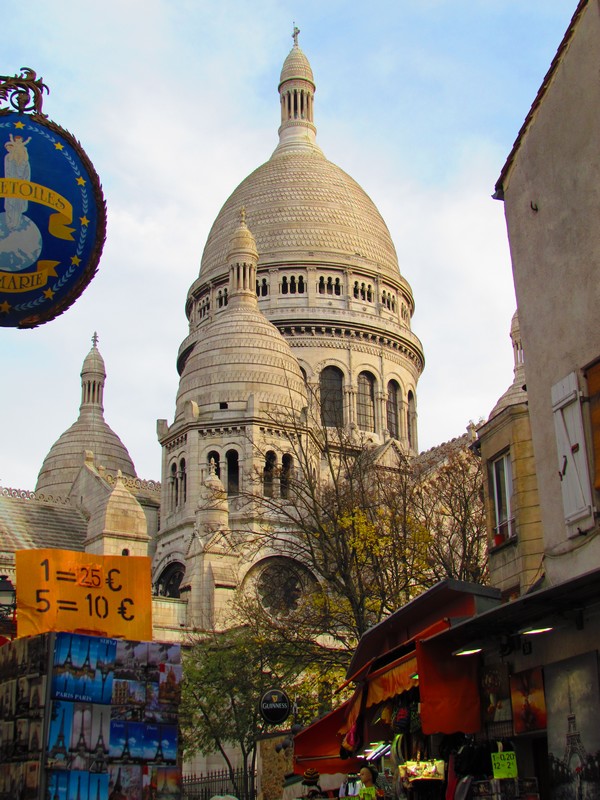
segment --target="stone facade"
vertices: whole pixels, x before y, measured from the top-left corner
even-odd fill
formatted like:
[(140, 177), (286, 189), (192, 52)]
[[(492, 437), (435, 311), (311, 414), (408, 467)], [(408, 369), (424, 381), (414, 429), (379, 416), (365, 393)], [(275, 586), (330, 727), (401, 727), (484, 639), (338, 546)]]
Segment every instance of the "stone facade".
[[(488, 533), (490, 583), (501, 590), (504, 599), (513, 599), (529, 590), (542, 575), (543, 549), (540, 508), (527, 398), (525, 364), (518, 317), (515, 312), (511, 327), (511, 337), (515, 362), (513, 383), (497, 402), (487, 421), (478, 427), (477, 432), (479, 449), (484, 467), (484, 495)], [(506, 502), (506, 514), (504, 520), (498, 506)], [(504, 488), (507, 496), (501, 496)]]
[[(298, 421), (319, 418), (314, 406), (320, 403), (326, 425), (341, 425), (362, 440), (378, 447), (394, 440), (404, 453), (418, 453), (416, 385), (424, 365), (422, 345), (409, 326), (415, 305), (410, 286), (400, 272), (390, 233), (374, 204), (357, 183), (324, 156), (317, 144), (314, 117), (315, 82), (308, 60), (296, 42), (283, 65), (279, 86), (281, 117), (278, 144), (270, 159), (238, 185), (218, 214), (205, 245), (199, 276), (190, 287), (185, 307), (190, 331), (180, 346), (177, 362), (180, 378), (173, 423), (158, 420), (158, 437), (163, 449), (161, 516), (152, 571), (158, 593), (187, 600), (189, 626), (200, 629), (224, 626), (233, 591), (257, 579), (266, 566), (287, 556), (265, 545), (258, 554), (243, 545), (244, 530), (250, 536), (258, 524), (239, 495), (267, 491), (261, 480), (267, 472), (272, 476), (269, 491), (279, 492), (282, 475), (295, 468), (288, 435)], [(235, 548), (230, 547), (228, 531), (241, 535)], [(219, 503), (206, 503), (216, 493)]]

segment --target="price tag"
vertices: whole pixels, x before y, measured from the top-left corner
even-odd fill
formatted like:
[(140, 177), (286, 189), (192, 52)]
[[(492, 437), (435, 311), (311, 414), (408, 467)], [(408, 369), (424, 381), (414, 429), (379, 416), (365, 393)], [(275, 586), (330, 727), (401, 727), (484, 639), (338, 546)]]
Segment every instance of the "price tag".
[(492, 753), (491, 755), (493, 771), (493, 777), (496, 779), (509, 778), (514, 778), (518, 777), (516, 755), (514, 751), (503, 751), (505, 752)]
[(147, 557), (119, 556), (106, 556), (56, 549), (34, 549), (16, 551), (17, 601), (17, 624), (19, 637), (34, 635), (48, 631), (82, 632), (138, 640), (150, 640), (152, 636), (151, 559)]

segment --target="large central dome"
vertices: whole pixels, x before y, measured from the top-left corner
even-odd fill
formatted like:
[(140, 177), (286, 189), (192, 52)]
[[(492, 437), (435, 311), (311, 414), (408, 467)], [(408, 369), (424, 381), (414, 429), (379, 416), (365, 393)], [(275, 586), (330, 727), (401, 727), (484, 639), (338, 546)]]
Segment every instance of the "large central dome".
[(204, 282), (225, 274), (226, 253), (229, 240), (236, 226), (240, 207), (247, 208), (249, 226), (254, 234), (259, 254), (259, 268), (274, 264), (303, 262), (309, 253), (320, 263), (341, 264), (358, 255), (362, 262), (370, 262), (374, 270), (397, 282), (399, 274), (396, 252), (386, 225), (371, 199), (357, 183), (341, 169), (326, 159), (320, 149), (301, 142), (297, 149), (276, 150), (271, 159), (251, 173), (237, 188), (225, 203), (212, 226), (203, 255), (200, 276)]

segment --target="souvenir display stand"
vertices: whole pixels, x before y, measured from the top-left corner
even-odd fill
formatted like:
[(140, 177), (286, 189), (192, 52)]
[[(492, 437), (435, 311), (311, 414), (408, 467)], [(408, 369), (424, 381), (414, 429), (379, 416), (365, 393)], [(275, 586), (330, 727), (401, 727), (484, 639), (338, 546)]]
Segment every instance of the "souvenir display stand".
[(181, 795), (181, 770), (177, 763), (178, 733), (178, 712), (181, 684), (181, 652), (178, 644), (127, 640), (60, 632), (52, 632), (6, 642), (0, 651), (0, 800), (171, 800)]

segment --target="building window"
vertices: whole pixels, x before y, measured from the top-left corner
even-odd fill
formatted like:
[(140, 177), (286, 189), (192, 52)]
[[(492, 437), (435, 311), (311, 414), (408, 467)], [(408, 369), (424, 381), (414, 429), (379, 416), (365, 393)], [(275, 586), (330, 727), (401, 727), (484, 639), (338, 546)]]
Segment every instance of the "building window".
[(409, 391), (407, 397), (407, 435), (409, 447), (412, 449), (416, 449), (416, 443), (417, 439), (416, 434), (416, 403), (414, 395), (412, 391)]
[(207, 459), (209, 470), (209, 474), (214, 473), (220, 479), (220, 457), (218, 451), (212, 451), (208, 453)]
[(512, 505), (512, 475), (510, 455), (506, 452), (491, 462), (491, 483), (494, 511), (495, 526), (494, 531), (496, 544), (515, 534), (514, 521)]
[(375, 431), (375, 413), (374, 398), (375, 380), (374, 376), (367, 372), (361, 372), (358, 377), (357, 412), (357, 420), (359, 428), (364, 431)]
[(341, 427), (343, 424), (343, 373), (337, 367), (329, 366), (322, 370), (320, 377), (320, 392), (321, 414), (322, 424), (329, 427)]
[(179, 464), (179, 468), (177, 476), (178, 480), (179, 487), (178, 496), (179, 504), (184, 505), (186, 501), (187, 497), (187, 482), (186, 463), (185, 459), (181, 459)]
[(239, 494), (240, 481), (239, 478), (239, 457), (236, 450), (230, 450), (226, 453), (227, 467), (227, 491), (228, 495), (235, 495)]
[(258, 297), (262, 296), (263, 297), (267, 296), (269, 292), (268, 289), (268, 283), (267, 278), (256, 279), (256, 293)]
[(177, 467), (174, 462), (171, 466), (169, 478), (169, 507), (171, 511), (175, 510), (178, 504), (178, 490), (177, 471)]
[(267, 497), (272, 497), (276, 494), (274, 490), (276, 466), (276, 455), (273, 451), (269, 451), (266, 455), (264, 468), (263, 471), (263, 494)]
[(284, 454), (282, 460), (282, 464), (280, 480), (280, 489), (281, 497), (285, 499), (289, 498), (293, 464), (293, 457), (289, 454)]
[(185, 568), (183, 564), (178, 562), (173, 562), (164, 569), (157, 581), (155, 585), (155, 594), (161, 596), (173, 598), (180, 598), (180, 588), (185, 572)]
[(392, 438), (396, 439), (400, 439), (399, 420), (400, 416), (399, 411), (400, 389), (399, 384), (393, 380), (388, 383), (387, 392), (386, 414), (387, 418), (387, 428), (389, 433)]

